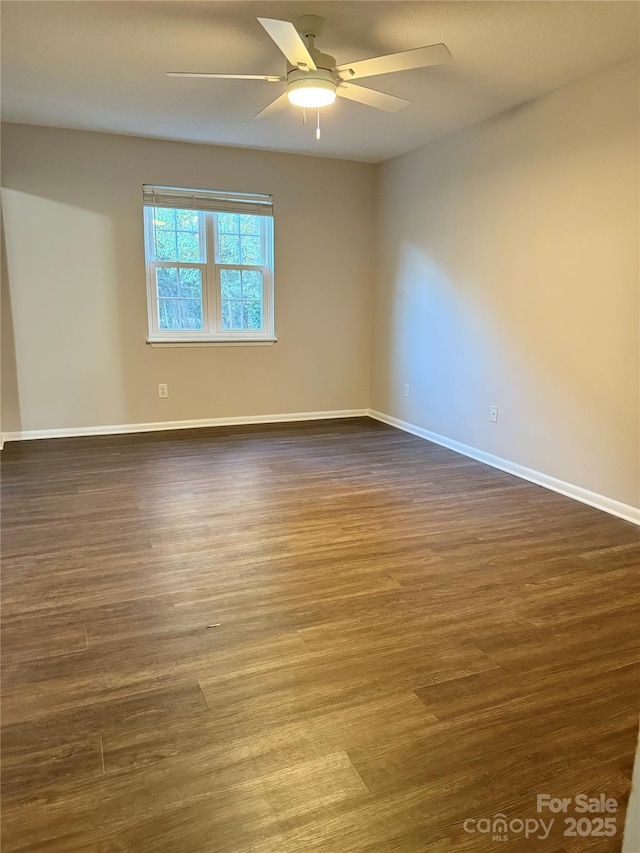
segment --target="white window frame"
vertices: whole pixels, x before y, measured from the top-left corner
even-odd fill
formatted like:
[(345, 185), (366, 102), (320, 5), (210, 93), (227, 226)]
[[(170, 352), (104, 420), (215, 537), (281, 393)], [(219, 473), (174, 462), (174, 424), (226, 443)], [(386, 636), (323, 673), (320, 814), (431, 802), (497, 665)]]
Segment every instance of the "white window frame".
[[(148, 344), (156, 345), (191, 346), (220, 344), (229, 345), (247, 345), (268, 344), (276, 341), (274, 326), (273, 217), (261, 215), (261, 244), (263, 265), (225, 264), (218, 261), (219, 253), (217, 220), (221, 213), (214, 211), (198, 211), (201, 251), (205, 252), (202, 262), (160, 261), (154, 259), (155, 245), (153, 220), (160, 209), (146, 204), (143, 208), (144, 226), (148, 321)], [(159, 328), (159, 309), (156, 278), (156, 270), (163, 267), (201, 269), (203, 304), (203, 330), (167, 330)], [(221, 284), (220, 273), (221, 269), (256, 270), (262, 272), (262, 310), (263, 328), (259, 330), (226, 330), (222, 328), (221, 305)]]

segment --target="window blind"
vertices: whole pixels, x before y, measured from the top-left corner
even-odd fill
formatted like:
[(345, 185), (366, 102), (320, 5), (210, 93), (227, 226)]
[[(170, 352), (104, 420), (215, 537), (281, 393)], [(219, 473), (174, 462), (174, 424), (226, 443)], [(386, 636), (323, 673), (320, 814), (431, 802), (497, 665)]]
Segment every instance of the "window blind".
[(193, 209), (200, 211), (212, 211), (222, 213), (234, 213), (269, 216), (273, 216), (273, 196), (269, 194), (253, 194), (234, 192), (202, 190), (147, 185), (143, 185), (143, 205), (159, 208)]

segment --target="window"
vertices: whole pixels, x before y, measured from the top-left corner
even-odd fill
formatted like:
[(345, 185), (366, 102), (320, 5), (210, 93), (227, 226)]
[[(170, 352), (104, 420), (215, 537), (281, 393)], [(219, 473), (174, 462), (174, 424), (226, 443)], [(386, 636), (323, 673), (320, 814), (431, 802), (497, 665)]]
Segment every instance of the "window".
[(149, 331), (149, 343), (245, 343), (274, 341), (273, 296), (273, 204), (271, 196), (146, 186), (143, 190)]

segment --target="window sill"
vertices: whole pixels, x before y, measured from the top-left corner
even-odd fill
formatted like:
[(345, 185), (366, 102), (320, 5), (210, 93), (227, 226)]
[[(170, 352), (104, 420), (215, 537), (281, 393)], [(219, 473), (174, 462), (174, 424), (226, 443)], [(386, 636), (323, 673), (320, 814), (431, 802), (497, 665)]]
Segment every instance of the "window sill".
[(276, 337), (271, 338), (242, 339), (234, 338), (198, 339), (182, 340), (155, 338), (151, 339), (147, 339), (146, 343), (152, 347), (174, 347), (183, 348), (204, 347), (237, 346), (271, 346), (278, 341)]

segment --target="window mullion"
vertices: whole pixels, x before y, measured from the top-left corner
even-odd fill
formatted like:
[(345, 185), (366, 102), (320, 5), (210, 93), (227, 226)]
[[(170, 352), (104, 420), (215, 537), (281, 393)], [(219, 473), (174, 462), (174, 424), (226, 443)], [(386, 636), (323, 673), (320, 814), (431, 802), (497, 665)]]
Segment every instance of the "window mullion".
[(264, 329), (270, 334), (274, 334), (274, 326), (273, 319), (274, 315), (273, 270), (274, 261), (273, 256), (273, 220), (269, 220), (265, 218), (261, 222), (261, 232), (263, 252), (262, 258), (266, 265), (263, 270), (263, 313)]
[(205, 215), (206, 231), (206, 256), (207, 304), (207, 320), (210, 333), (215, 334), (219, 332), (218, 318), (219, 314), (219, 294), (218, 273), (216, 261), (218, 253), (216, 219), (218, 214), (208, 211)]
[(191, 269), (199, 269), (203, 270), (206, 268), (206, 264), (202, 262), (185, 262), (176, 260), (174, 261), (150, 261), (150, 263), (155, 268), (171, 268), (173, 267)]

